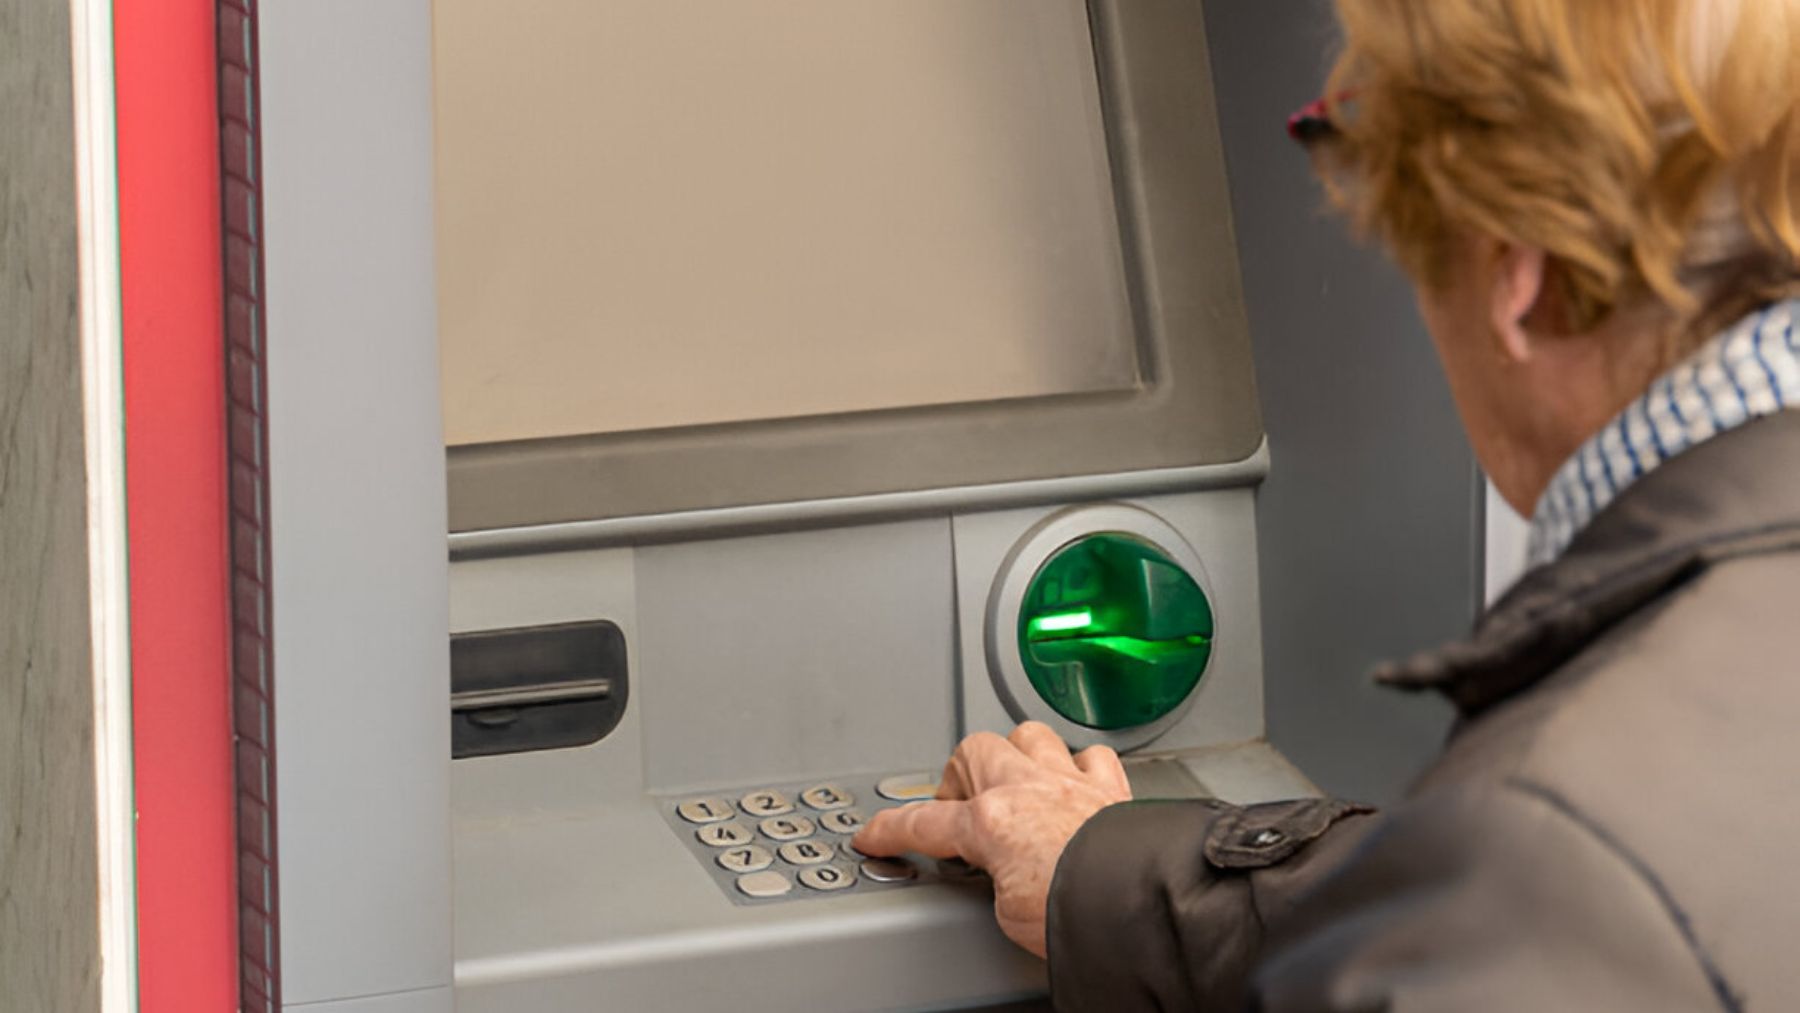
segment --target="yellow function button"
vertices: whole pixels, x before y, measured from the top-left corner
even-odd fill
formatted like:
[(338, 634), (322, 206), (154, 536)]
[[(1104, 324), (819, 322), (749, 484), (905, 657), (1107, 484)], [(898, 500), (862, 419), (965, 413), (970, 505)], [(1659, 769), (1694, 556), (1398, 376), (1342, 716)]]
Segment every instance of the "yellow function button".
[(888, 777), (880, 781), (876, 787), (877, 793), (887, 799), (904, 802), (933, 799), (939, 786), (933, 775), (921, 773)]

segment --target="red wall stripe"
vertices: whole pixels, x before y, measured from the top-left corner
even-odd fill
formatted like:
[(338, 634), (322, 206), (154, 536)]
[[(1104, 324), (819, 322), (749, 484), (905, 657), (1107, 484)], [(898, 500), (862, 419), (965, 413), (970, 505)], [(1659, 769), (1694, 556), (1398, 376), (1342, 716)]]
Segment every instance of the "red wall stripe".
[(143, 1013), (226, 1013), (237, 1008), (235, 841), (230, 692), (218, 115), (213, 0), (115, 0), (114, 20), (129, 525), (137, 852), (140, 1006)]

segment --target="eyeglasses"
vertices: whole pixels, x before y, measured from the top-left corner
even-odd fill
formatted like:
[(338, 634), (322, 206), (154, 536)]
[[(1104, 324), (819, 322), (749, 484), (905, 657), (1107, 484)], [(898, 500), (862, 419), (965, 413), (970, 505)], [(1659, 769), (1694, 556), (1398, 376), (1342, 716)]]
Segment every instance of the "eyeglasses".
[[(1340, 128), (1331, 119), (1327, 99), (1322, 97), (1307, 104), (1290, 116), (1287, 121), (1287, 131), (1290, 137), (1303, 146), (1309, 146), (1340, 134)], [(1350, 105), (1356, 96), (1354, 91), (1345, 91), (1330, 99), (1330, 104), (1342, 109)]]

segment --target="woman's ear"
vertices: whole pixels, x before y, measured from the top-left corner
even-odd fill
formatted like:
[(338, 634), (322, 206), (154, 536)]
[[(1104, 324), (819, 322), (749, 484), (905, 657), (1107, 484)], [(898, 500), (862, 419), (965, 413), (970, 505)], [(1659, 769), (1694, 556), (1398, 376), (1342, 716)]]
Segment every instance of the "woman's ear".
[(1535, 341), (1546, 332), (1545, 322), (1556, 317), (1554, 308), (1545, 304), (1550, 301), (1553, 286), (1547, 284), (1547, 255), (1540, 249), (1494, 241), (1489, 251), (1491, 287), (1490, 322), (1502, 355), (1511, 362), (1524, 363), (1530, 359)]

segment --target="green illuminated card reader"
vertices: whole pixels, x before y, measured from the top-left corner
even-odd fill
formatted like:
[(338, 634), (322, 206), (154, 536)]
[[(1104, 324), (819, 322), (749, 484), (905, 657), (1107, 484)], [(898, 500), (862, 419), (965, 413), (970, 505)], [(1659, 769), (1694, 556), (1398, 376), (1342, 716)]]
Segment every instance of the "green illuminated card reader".
[(1123, 532), (1084, 536), (1060, 548), (1040, 567), (1028, 585), (1018, 621), (1021, 660), (1033, 689), (1061, 716), (1089, 728), (1114, 730), (1152, 723), (1180, 706), (1196, 687), (1210, 659), (1214, 620), (1209, 600), (1193, 577), (1170, 555), (1145, 538)]
[(1103, 743), (1125, 750), (1149, 743), (1180, 718), (1192, 702), (1213, 656), (1217, 633), (1215, 611), (1199, 556), (1172, 526), (1149, 512), (1122, 503), (1073, 508), (1048, 517), (1025, 535), (1001, 567), (990, 595), (987, 622), (988, 669), (1002, 702), (1015, 720), (1043, 720), (1073, 743)]

